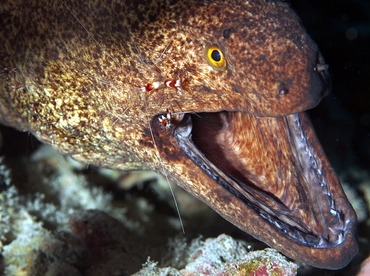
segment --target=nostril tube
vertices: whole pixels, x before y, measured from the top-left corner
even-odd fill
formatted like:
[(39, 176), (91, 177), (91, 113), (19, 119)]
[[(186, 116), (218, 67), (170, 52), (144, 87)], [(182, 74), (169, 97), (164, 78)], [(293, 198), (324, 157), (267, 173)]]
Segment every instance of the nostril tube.
[(317, 64), (315, 68), (314, 68), (317, 72), (322, 73), (320, 72), (327, 71), (329, 67), (329, 65), (327, 64)]
[(320, 52), (317, 52), (316, 63), (316, 67), (315, 65), (314, 70), (318, 72), (319, 73), (321, 73), (325, 71), (328, 71), (329, 67), (329, 65), (325, 63), (325, 61), (323, 57)]

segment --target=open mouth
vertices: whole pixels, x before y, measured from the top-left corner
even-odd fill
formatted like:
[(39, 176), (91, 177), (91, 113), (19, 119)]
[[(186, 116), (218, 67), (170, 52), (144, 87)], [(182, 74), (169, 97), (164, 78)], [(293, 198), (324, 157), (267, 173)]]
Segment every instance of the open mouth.
[(257, 117), (243, 112), (219, 112), (215, 113), (180, 114), (173, 132), (182, 151), (215, 182), (227, 192), (232, 194), (244, 203), (246, 207), (252, 209), (273, 228), (296, 243), (313, 248), (330, 248), (341, 244), (356, 219), (337, 178), (329, 164), (313, 131), (306, 113), (298, 113), (280, 117)]

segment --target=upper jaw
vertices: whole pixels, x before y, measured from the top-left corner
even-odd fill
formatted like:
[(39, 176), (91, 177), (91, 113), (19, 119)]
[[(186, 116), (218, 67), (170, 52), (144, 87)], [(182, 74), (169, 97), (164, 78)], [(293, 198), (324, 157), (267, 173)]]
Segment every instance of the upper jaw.
[[(175, 137), (179, 151), (191, 160), (182, 171), (182, 179), (187, 169), (192, 170), (200, 169), (205, 176), (201, 181), (187, 177), (185, 181), (179, 180), (180, 185), (203, 200), (223, 216), (242, 229), (293, 258), (316, 266), (335, 269), (344, 266), (357, 251), (354, 230), (356, 222), (356, 215), (345, 197), (337, 177), (328, 162), (310, 124), (306, 114), (301, 113), (278, 117), (256, 117), (247, 113), (235, 112), (220, 112), (216, 113), (182, 114), (177, 116), (172, 135)], [(329, 249), (333, 260), (330, 262), (319, 256)], [(205, 187), (197, 187), (196, 182)], [(260, 232), (264, 228), (265, 235)]]

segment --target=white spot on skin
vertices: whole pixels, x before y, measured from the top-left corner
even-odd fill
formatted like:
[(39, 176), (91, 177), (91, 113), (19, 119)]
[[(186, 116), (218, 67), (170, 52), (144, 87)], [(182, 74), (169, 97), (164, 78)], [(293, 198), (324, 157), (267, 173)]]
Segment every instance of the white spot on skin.
[(60, 108), (61, 107), (63, 103), (62, 99), (59, 98), (55, 100), (55, 106)]

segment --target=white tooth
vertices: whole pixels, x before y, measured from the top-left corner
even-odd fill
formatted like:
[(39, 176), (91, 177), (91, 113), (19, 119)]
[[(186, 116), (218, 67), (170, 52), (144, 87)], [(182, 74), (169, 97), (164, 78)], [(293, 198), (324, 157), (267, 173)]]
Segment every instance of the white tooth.
[(337, 243), (339, 244), (343, 242), (344, 238), (343, 232), (340, 232), (338, 236), (338, 240)]

